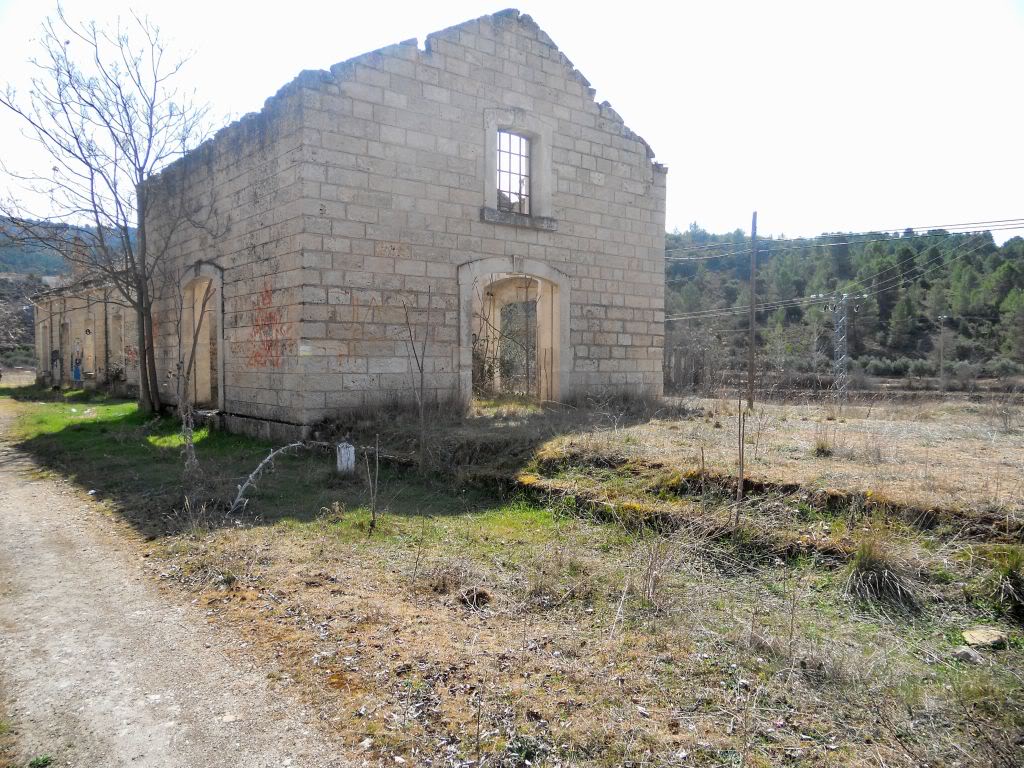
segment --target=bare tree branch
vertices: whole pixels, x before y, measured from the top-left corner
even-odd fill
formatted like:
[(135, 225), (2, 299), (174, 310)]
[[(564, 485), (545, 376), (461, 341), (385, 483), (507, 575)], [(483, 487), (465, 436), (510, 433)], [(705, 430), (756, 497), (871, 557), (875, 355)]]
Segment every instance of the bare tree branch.
[[(3, 226), (13, 238), (56, 251), (91, 278), (110, 284), (137, 313), (140, 361), (140, 404), (145, 411), (160, 407), (153, 346), (152, 301), (157, 294), (159, 266), (180, 226), (200, 219), (199, 211), (189, 210), (182, 192), (157, 176), (162, 169), (198, 144), (206, 135), (207, 106), (197, 104), (194, 95), (171, 84), (188, 59), (169, 60), (159, 28), (146, 17), (133, 14), (126, 28), (119, 21), (113, 30), (103, 29), (94, 22), (74, 23), (59, 5), (55, 17), (45, 20), (40, 38), (41, 55), (31, 60), (36, 71), (22, 100), (10, 83), (0, 95), (0, 104), (21, 119), (25, 135), (44, 148), (51, 164), (49, 172), (12, 170), (4, 165), (0, 169), (19, 191), (0, 201), (0, 215), (7, 219)], [(151, 207), (164, 206), (161, 231), (148, 231)], [(46, 211), (32, 211), (15, 201), (29, 197), (48, 201)]]

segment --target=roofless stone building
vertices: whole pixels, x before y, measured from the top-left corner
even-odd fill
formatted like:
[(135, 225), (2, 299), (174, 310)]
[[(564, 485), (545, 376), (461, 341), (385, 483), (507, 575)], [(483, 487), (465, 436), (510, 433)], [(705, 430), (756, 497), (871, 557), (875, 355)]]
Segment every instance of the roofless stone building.
[(272, 437), (289, 436), (339, 412), (413, 399), (421, 374), (408, 340), (425, 341), (424, 378), (427, 399), (466, 402), (476, 388), (496, 388), (561, 401), (583, 391), (619, 389), (655, 396), (662, 394), (664, 235), (666, 171), (608, 103), (597, 104), (588, 82), (530, 17), (510, 9), (429, 35), (422, 50), (414, 39), (353, 58), (323, 71), (305, 71), (266, 102), (262, 112), (245, 116), (162, 173), (152, 194), (179, 196), (192, 212), (187, 224), (173, 228), (167, 284), (156, 313), (158, 367), (166, 371), (168, 397), (179, 353), (197, 335), (192, 400), (221, 412), (229, 429)]

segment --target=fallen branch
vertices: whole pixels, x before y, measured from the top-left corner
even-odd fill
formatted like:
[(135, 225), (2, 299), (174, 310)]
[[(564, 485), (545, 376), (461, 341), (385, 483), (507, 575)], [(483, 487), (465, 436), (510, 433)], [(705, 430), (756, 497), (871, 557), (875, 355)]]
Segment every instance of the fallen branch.
[(237, 494), (229, 509), (228, 514), (244, 511), (248, 502), (245, 496), (246, 492), (255, 487), (256, 483), (267, 468), (272, 466), (274, 459), (292, 449), (315, 447), (321, 447), (326, 444), (318, 443), (314, 444), (306, 443), (299, 441), (270, 451), (269, 455), (263, 459), (243, 483), (239, 485)]
[[(308, 449), (320, 449), (333, 450), (335, 446), (331, 443), (319, 441), (299, 441), (271, 450), (268, 456), (264, 458), (243, 483), (237, 486), (238, 490), (235, 498), (228, 510), (228, 514), (243, 513), (248, 502), (246, 494), (254, 488), (262, 475), (268, 468), (272, 468), (274, 460), (281, 455), (293, 450)], [(380, 458), (400, 464), (410, 463), (401, 457), (380, 452), (379, 445), (361, 447), (368, 459), (369, 454), (373, 453), (378, 463), (377, 473), (379, 474), (379, 462)], [(375, 504), (375, 487), (374, 490), (374, 506)]]

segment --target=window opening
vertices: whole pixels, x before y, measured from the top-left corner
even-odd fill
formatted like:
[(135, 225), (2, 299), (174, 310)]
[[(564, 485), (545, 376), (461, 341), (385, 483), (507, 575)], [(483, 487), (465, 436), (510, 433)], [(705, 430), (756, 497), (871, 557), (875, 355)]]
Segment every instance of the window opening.
[(498, 131), (497, 168), (498, 196), (498, 209), (530, 216), (530, 139), (508, 131)]

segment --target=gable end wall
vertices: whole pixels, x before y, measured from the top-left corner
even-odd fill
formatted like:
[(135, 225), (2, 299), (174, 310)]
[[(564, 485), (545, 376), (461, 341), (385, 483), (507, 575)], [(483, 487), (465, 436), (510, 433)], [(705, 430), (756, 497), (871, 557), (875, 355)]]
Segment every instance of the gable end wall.
[[(427, 333), (426, 385), (434, 399), (449, 399), (458, 392), (459, 265), (496, 256), (545, 262), (571, 278), (570, 332), (572, 367), (562, 392), (618, 388), (657, 396), (662, 390), (665, 170), (650, 161), (650, 148), (630, 131), (610, 106), (596, 104), (586, 82), (531, 19), (509, 12), (472, 21), (430, 36), (423, 52), (413, 42), (389, 47), (331, 68), (333, 77), (312, 82), (304, 93), (303, 187), (305, 290), (301, 346), (310, 422), (346, 408), (411, 398), (414, 367), (407, 345), (406, 308), (417, 340)], [(481, 221), (486, 189), (485, 122), (494, 113), (525, 116), (551, 127), (552, 212), (557, 232)]]

